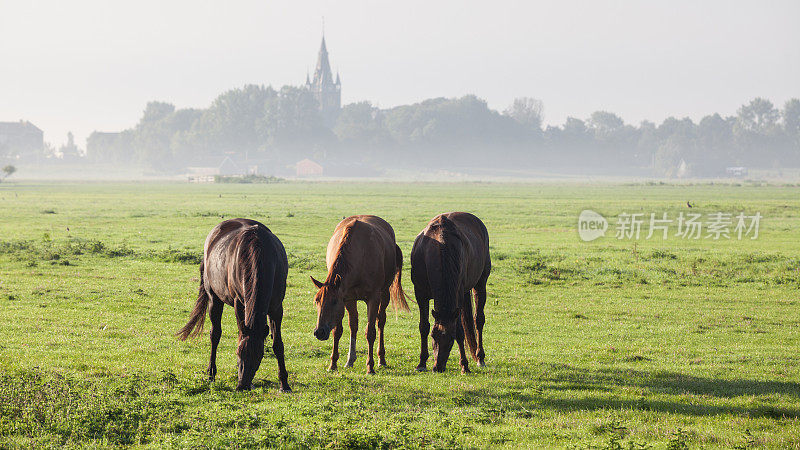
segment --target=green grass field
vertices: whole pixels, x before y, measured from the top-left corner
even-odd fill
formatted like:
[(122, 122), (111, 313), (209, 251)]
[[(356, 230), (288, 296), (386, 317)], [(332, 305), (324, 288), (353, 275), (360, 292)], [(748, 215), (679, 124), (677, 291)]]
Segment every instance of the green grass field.
[[(749, 448), (800, 448), (800, 187), (746, 185), (600, 185), (327, 183), (284, 183), (263, 185), (113, 184), (34, 184), (19, 182), (0, 184), (0, 447), (124, 446), (392, 448), (396, 447)], [(359, 358), (354, 368), (326, 372), (332, 341), (320, 342), (311, 335), (316, 320), (310, 276), (325, 276), (324, 251), (335, 224), (344, 216), (366, 213), (380, 215), (392, 224), (405, 257), (403, 287), (412, 294), (408, 258), (414, 237), (435, 214), (453, 210), (467, 210), (482, 218), (490, 232), (492, 261), (485, 333), (487, 367), (462, 376), (454, 351), (446, 374), (415, 373), (419, 343), (416, 304), (410, 314), (389, 315), (386, 340), (388, 367), (366, 375), (365, 304), (360, 303)], [(250, 392), (234, 392), (236, 324), (230, 307), (224, 313), (216, 383), (203, 380), (210, 349), (206, 332), (195, 341), (179, 342), (172, 335), (184, 324), (196, 298), (199, 260), (205, 234), (223, 218), (250, 217), (267, 224), (286, 246), (290, 266), (283, 330), (292, 395), (277, 393), (277, 367), (268, 351)], [(586, 244), (577, 237), (577, 216), (587, 207), (608, 216), (612, 228), (619, 212), (687, 213), (687, 199), (695, 205), (691, 212), (762, 213), (757, 240), (613, 239), (613, 229), (603, 238)]]

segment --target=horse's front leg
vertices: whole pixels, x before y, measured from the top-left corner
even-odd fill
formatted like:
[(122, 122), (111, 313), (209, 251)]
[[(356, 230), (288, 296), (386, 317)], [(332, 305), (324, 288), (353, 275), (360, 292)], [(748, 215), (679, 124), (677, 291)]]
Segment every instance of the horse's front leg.
[(288, 383), (288, 373), (285, 364), (284, 345), (282, 339), (281, 329), (282, 315), (282, 311), (274, 318), (270, 317), (273, 336), (273, 344), (272, 348), (278, 364), (279, 373), (280, 391), (286, 393), (292, 392), (292, 391)]
[(330, 360), (329, 371), (336, 371), (338, 367), (337, 364), (339, 357), (339, 342), (341, 337), (343, 333), (343, 327), (342, 320), (340, 320), (333, 330), (334, 332), (333, 348)]
[(476, 355), (477, 359), (477, 363), (479, 367), (485, 366), (485, 352), (483, 344), (483, 332), (485, 321), (485, 315), (484, 311), (487, 298), (486, 284), (486, 280), (484, 277), (474, 289), (475, 299), (475, 321), (478, 347)]
[(221, 318), (224, 304), (219, 298), (212, 294), (211, 299), (212, 301), (209, 312), (209, 316), (211, 323), (210, 335), (211, 347), (211, 351), (209, 363), (206, 372), (210, 381), (214, 381), (217, 372), (216, 361), (216, 355), (219, 342), (222, 334), (221, 327)]
[(350, 301), (345, 304), (347, 310), (350, 330), (350, 339), (348, 357), (345, 367), (352, 367), (356, 360), (356, 342), (358, 327), (358, 320), (357, 301)]
[(380, 294), (373, 294), (367, 299), (368, 314), (366, 334), (366, 338), (368, 342), (368, 349), (367, 372), (369, 374), (375, 374), (374, 365), (374, 357), (373, 353), (376, 334), (376, 325), (378, 310), (380, 302)]
[(427, 371), (426, 364), (429, 356), (428, 347), (428, 336), (430, 332), (429, 311), (429, 298), (420, 291), (415, 289), (415, 296), (418, 304), (420, 316), (419, 322), (420, 344), (420, 354), (419, 363), (415, 370), (422, 372)]

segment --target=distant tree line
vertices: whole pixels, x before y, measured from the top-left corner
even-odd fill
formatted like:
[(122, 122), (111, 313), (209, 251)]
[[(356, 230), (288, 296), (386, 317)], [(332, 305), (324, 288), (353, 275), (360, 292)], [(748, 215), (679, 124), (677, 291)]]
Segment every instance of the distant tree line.
[(118, 133), (92, 133), (87, 142), (87, 156), (96, 162), (139, 163), (174, 171), (188, 165), (218, 163), (226, 154), (248, 159), (290, 163), (308, 157), (322, 161), (357, 162), (376, 166), (530, 168), (546, 167), (629, 168), (650, 168), (658, 175), (671, 176), (683, 161), (695, 175), (712, 176), (722, 174), (727, 166), (771, 167), (800, 167), (800, 99), (791, 99), (779, 110), (767, 99), (757, 98), (739, 108), (736, 116), (707, 115), (698, 124), (687, 118), (668, 118), (658, 125), (647, 120), (634, 127), (612, 112), (598, 111), (585, 120), (569, 117), (563, 125), (543, 127), (543, 103), (531, 98), (518, 98), (503, 113), (490, 109), (485, 101), (472, 95), (456, 98), (436, 98), (383, 110), (365, 101), (344, 106), (331, 130), (323, 125), (314, 96), (305, 88), (286, 86), (278, 90), (268, 87), (250, 85), (223, 93), (206, 109), (176, 109), (171, 103), (149, 102), (137, 126)]

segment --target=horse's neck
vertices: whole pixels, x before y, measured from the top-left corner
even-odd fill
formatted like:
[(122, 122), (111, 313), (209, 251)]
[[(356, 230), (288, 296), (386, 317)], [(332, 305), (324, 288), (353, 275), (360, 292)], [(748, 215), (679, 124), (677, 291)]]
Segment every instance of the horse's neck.
[(349, 262), (347, 261), (347, 257), (342, 248), (340, 248), (331, 266), (326, 282), (331, 282), (338, 274), (341, 278), (343, 282), (346, 276), (349, 271)]

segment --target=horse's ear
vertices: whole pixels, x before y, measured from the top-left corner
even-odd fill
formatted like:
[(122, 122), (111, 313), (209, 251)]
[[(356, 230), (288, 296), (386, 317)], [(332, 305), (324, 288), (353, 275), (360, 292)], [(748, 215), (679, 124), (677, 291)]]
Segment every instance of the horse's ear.
[(438, 321), (439, 319), (438, 314), (436, 310), (431, 310), (431, 314), (434, 319)]
[(341, 282), (341, 278), (340, 274), (336, 274), (334, 277), (332, 284), (332, 286), (336, 287), (337, 288), (340, 286)]
[(311, 279), (314, 284), (318, 289), (321, 288), (322, 288), (323, 284), (317, 280), (312, 276), (310, 276)]

